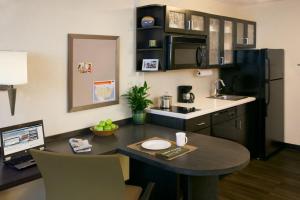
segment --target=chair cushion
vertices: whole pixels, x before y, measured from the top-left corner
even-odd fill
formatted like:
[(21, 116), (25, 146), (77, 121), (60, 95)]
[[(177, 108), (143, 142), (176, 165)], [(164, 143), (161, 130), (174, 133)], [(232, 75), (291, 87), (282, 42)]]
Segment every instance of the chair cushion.
[(127, 185), (125, 187), (125, 200), (138, 200), (142, 191), (142, 188), (137, 186)]

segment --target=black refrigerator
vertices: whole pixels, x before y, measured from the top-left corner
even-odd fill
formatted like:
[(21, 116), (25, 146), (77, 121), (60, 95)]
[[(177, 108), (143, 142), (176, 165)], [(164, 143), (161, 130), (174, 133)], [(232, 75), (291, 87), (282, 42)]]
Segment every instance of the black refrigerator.
[(249, 50), (238, 50), (234, 52), (234, 63), (233, 67), (220, 69), (220, 78), (223, 79), (227, 86), (222, 93), (227, 94), (250, 96), (254, 96), (257, 100), (252, 105), (252, 109), (248, 111), (252, 113), (252, 125), (251, 123), (252, 130), (249, 134), (251, 139), (251, 146), (250, 144), (251, 153), (255, 157), (263, 159), (267, 158), (275, 152), (280, 149), (281, 145), (284, 140), (284, 49), (253, 49)]

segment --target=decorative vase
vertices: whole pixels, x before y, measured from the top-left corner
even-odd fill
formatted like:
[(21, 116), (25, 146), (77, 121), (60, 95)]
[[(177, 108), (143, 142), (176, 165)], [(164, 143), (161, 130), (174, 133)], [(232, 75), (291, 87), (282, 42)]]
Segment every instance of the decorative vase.
[(149, 16), (146, 16), (142, 18), (141, 22), (141, 26), (144, 28), (148, 28), (153, 26), (155, 22), (155, 19), (153, 17)]
[(143, 109), (143, 111), (137, 111), (132, 113), (132, 116), (134, 124), (139, 124), (137, 125), (143, 124), (145, 123), (146, 117), (146, 113)]

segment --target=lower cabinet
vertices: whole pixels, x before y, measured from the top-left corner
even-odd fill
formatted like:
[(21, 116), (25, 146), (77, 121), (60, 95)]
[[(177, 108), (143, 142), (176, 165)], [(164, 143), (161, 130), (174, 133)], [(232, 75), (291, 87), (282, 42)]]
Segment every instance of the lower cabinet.
[(202, 129), (195, 132), (196, 133), (204, 135), (211, 135), (211, 127), (207, 127), (207, 128)]
[(246, 127), (245, 118), (243, 117), (236, 117), (238, 118), (234, 119), (217, 124), (216, 124), (212, 126), (211, 135), (213, 136), (231, 140), (239, 143), (245, 145), (247, 144), (246, 137), (246, 132), (245, 125)]
[(148, 121), (151, 123), (176, 129), (182, 130), (184, 131), (193, 132), (206, 135), (210, 135), (210, 132), (211, 118), (210, 114), (205, 115), (189, 119), (181, 119), (173, 117), (166, 116), (148, 113)]
[(210, 133), (211, 119), (210, 114), (205, 115), (201, 116), (186, 120), (185, 121), (183, 130), (193, 132), (202, 134), (206, 135), (210, 135)]
[(249, 148), (249, 141), (253, 131), (251, 126), (249, 117), (249, 113), (251, 113), (251, 109), (247, 107), (248, 104), (230, 108), (201, 116), (185, 120), (186, 119), (182, 119), (154, 114), (149, 113), (148, 118), (151, 123), (160, 125), (172, 128), (201, 134), (205, 135), (209, 135), (234, 141), (243, 145)]
[(212, 124), (211, 135), (213, 136), (231, 140), (247, 146), (247, 131), (246, 106), (244, 105), (236, 107), (232, 108), (231, 108), (217, 112), (212, 114)]

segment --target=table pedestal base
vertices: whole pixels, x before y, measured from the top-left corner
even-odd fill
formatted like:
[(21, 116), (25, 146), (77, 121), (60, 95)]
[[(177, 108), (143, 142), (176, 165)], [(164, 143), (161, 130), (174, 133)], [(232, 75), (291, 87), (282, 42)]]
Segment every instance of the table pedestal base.
[(153, 166), (134, 159), (130, 159), (130, 179), (127, 184), (139, 185), (145, 188), (148, 182), (152, 182), (156, 183), (153, 191), (151, 196), (151, 200), (218, 200), (218, 186), (219, 176), (189, 176), (177, 174), (163, 169), (163, 168)]
[(185, 191), (184, 194), (184, 200), (217, 200), (218, 198), (218, 185), (219, 177), (217, 176), (184, 176), (182, 181), (182, 185)]

